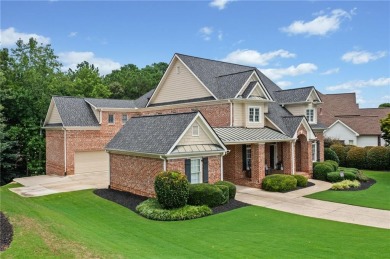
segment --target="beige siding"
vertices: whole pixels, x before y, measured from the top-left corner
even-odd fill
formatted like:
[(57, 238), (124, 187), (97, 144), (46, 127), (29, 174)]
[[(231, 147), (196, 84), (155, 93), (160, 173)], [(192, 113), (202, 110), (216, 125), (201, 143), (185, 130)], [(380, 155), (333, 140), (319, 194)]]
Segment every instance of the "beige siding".
[(171, 66), (171, 68), (166, 77), (161, 87), (153, 99), (151, 103), (160, 103), (176, 101), (181, 100), (185, 100), (197, 98), (207, 97), (212, 96), (206, 89), (196, 78), (184, 65), (181, 61), (175, 60)]
[(61, 123), (62, 123), (62, 121), (60, 115), (56, 106), (57, 105), (53, 105), (53, 108), (49, 118), (48, 124)]
[(306, 115), (306, 113), (307, 105), (305, 104), (301, 104), (303, 105), (287, 105), (285, 106), (289, 112), (296, 116)]
[(108, 172), (109, 166), (109, 154), (104, 151), (95, 151), (91, 152), (75, 152), (75, 165), (75, 174), (91, 173), (98, 172)]
[(234, 103), (233, 106), (234, 111), (233, 112), (234, 116), (233, 121), (234, 121), (233, 126), (238, 127), (244, 127), (245, 125), (245, 117), (244, 104), (240, 103)]
[[(209, 135), (206, 132), (207, 128), (206, 130), (203, 125), (201, 123), (195, 122), (188, 130), (178, 144), (179, 145), (187, 145), (206, 144), (216, 144), (216, 141), (211, 139)], [(199, 136), (192, 136), (192, 126), (199, 126)]]
[(268, 127), (275, 130), (279, 131), (280, 130), (273, 125), (275, 124), (273, 124), (267, 119), (265, 119), (265, 125), (264, 123), (265, 127)]

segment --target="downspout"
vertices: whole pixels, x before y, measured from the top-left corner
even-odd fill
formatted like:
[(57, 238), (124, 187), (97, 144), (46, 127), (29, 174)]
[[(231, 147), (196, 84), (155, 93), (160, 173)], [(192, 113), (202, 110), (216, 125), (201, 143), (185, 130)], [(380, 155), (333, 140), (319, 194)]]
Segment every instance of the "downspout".
[(64, 134), (64, 176), (68, 175), (67, 174), (67, 137), (66, 130), (63, 126)]
[(233, 123), (233, 106), (231, 105), (233, 105), (231, 100), (229, 98), (228, 102), (230, 103), (230, 127), (232, 127)]
[(223, 155), (220, 156), (220, 172), (221, 176), (220, 177), (221, 181), (223, 181), (223, 157), (225, 154), (225, 153), (224, 151)]
[(292, 175), (295, 175), (295, 141), (292, 141), (291, 144), (291, 156), (292, 162), (291, 160), (292, 170)]
[(167, 169), (167, 162), (166, 158), (160, 155), (160, 159), (164, 160), (163, 161), (163, 171), (166, 171)]

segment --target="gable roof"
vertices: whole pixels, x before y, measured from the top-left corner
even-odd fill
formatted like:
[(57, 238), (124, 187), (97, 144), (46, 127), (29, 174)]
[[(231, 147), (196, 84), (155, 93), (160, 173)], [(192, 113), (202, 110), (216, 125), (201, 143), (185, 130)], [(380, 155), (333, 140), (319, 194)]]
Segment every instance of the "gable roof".
[(315, 89), (313, 86), (299, 88), (283, 90), (275, 91), (275, 97), (277, 102), (281, 104), (296, 103), (302, 102), (306, 102), (310, 95), (313, 90), (315, 91)]
[(149, 100), (153, 94), (155, 90), (155, 89), (156, 88), (152, 89), (134, 101), (137, 108), (145, 108)]
[(344, 123), (360, 135), (381, 135), (382, 133), (381, 129), (380, 128), (380, 121), (379, 123), (380, 117), (378, 116), (339, 116), (336, 118)]
[(136, 108), (136, 104), (135, 101), (131, 100), (108, 99), (93, 98), (84, 98), (85, 101), (90, 104), (96, 108), (121, 108), (125, 109), (132, 108)]
[(90, 106), (85, 102), (84, 98), (70, 97), (60, 97), (54, 96), (53, 100), (57, 108), (61, 118), (62, 122), (62, 126), (67, 127), (95, 127), (100, 126)]
[(250, 82), (248, 86), (246, 88), (242, 94), (242, 96), (243, 98), (247, 98), (252, 91), (255, 87), (257, 83), (256, 81), (251, 81), (253, 82)]

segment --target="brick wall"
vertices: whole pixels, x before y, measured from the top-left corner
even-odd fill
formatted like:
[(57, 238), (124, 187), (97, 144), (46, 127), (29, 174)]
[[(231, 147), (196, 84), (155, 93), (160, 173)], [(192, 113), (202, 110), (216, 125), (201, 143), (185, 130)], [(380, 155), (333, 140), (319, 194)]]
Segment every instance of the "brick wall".
[(320, 146), (316, 148), (320, 148), (320, 160), (321, 162), (324, 161), (324, 136), (323, 132), (316, 132), (315, 134), (319, 142)]
[(159, 159), (116, 154), (110, 153), (110, 186), (112, 189), (130, 192), (142, 196), (153, 197), (155, 196), (154, 187), (154, 183), (155, 177), (159, 172), (163, 171), (163, 160)]
[(292, 162), (291, 164), (292, 158), (292, 151), (291, 142), (283, 142), (281, 146), (283, 147), (281, 147), (283, 154), (283, 164), (284, 174), (292, 174)]
[(251, 163), (251, 171), (252, 177), (251, 175), (251, 180), (253, 184), (260, 185), (265, 176), (265, 144), (252, 144), (251, 147), (251, 156), (252, 154)]
[(64, 130), (46, 130), (46, 175), (58, 175), (63, 176), (65, 171), (64, 158)]

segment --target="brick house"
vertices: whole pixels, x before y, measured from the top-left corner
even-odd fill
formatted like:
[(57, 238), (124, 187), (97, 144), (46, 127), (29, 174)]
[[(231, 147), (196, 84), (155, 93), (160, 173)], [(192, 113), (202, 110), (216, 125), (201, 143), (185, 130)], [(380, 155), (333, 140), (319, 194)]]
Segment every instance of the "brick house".
[[(245, 66), (179, 54), (175, 54), (158, 86), (137, 100), (116, 100), (64, 97), (53, 97), (45, 122), (45, 127), (47, 134), (47, 174), (78, 174), (101, 169), (110, 171), (110, 183), (112, 188), (152, 196), (151, 181), (158, 172), (164, 169), (176, 169), (188, 174), (203, 175), (202, 171), (208, 170), (208, 177), (188, 177), (191, 182), (214, 181), (222, 179), (246, 186), (260, 187), (262, 180), (267, 173), (302, 174), (310, 176), (312, 172), (312, 161), (323, 161), (323, 132), (325, 127), (317, 121), (317, 107), (323, 102), (314, 87), (307, 87), (287, 90), (283, 90), (254, 67)], [(214, 144), (220, 147), (210, 153), (199, 154), (199, 148), (192, 149), (187, 147), (179, 159), (172, 159), (172, 154), (160, 151), (156, 145), (151, 151), (145, 146), (140, 145), (149, 135), (139, 129), (134, 130), (135, 125), (141, 124), (147, 129), (144, 122), (149, 121), (156, 135), (155, 144), (163, 143), (173, 149), (175, 143), (166, 144), (164, 137), (167, 133), (164, 122), (190, 114), (196, 117), (203, 130), (198, 137), (187, 138), (186, 146), (205, 145), (209, 150)], [(180, 134), (189, 134), (188, 128), (175, 135), (179, 140)], [(189, 161), (195, 157), (200, 161), (192, 165)], [(141, 150), (133, 150), (138, 145), (143, 146)], [(209, 168), (205, 169), (203, 163), (208, 163)], [(191, 128), (191, 123), (183, 124)], [(199, 137), (205, 134), (206, 138)], [(148, 181), (147, 185), (141, 185)]]

